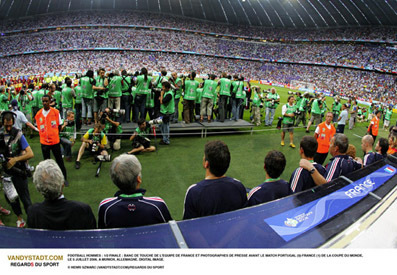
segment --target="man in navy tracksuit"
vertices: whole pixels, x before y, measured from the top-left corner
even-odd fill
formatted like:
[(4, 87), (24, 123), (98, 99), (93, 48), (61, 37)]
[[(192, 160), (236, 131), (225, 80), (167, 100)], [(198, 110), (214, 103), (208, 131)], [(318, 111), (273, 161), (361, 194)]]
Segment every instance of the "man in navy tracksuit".
[(301, 159), (300, 163), (300, 167), (312, 172), (312, 177), (316, 185), (320, 185), (330, 181), (341, 176), (346, 176), (352, 172), (358, 169), (362, 168), (362, 164), (356, 161), (346, 154), (348, 148), (349, 142), (347, 136), (340, 133), (336, 133), (330, 142), (330, 153), (333, 157), (330, 161), (326, 167), (326, 173), (325, 177), (321, 175), (317, 169), (315, 169), (314, 165), (307, 160)]
[[(312, 178), (311, 173), (314, 173), (314, 170), (309, 171), (301, 167), (297, 167), (292, 174), (289, 183), (289, 192), (290, 194), (298, 192), (312, 188), (316, 186), (315, 182)], [(314, 169), (318, 171), (322, 176), (325, 176), (326, 170), (322, 165), (317, 163), (313, 161), (314, 156), (317, 150), (318, 144), (317, 140), (312, 136), (304, 136), (300, 143), (300, 153), (301, 159), (305, 159), (312, 163), (314, 167)]]
[(221, 141), (210, 141), (205, 146), (203, 165), (206, 171), (205, 179), (189, 187), (186, 193), (184, 207), (183, 219), (188, 219), (217, 214), (235, 210), (242, 208), (245, 206), (247, 200), (246, 189), (240, 181), (233, 178), (227, 177), (225, 175), (230, 163), (230, 153), (226, 144)]
[(285, 168), (286, 164), (286, 160), (284, 154), (278, 151), (273, 150), (268, 153), (265, 158), (264, 163), (265, 176), (266, 178), (264, 182), (260, 185), (254, 188), (249, 192), (248, 199), (248, 206), (252, 206), (274, 200), (287, 196), (289, 193), (289, 187), (288, 182), (279, 178)]
[(161, 223), (165, 223), (172, 219), (169, 211), (164, 201), (158, 197), (144, 197), (145, 190), (140, 188), (142, 181), (141, 172), (142, 168), (138, 159), (132, 155), (121, 155), (113, 160), (111, 168), (111, 178), (114, 184), (119, 188), (114, 197), (105, 199), (99, 204), (98, 223), (98, 228), (115, 228), (134, 227)]
[(366, 135), (362, 138), (361, 147), (362, 149), (365, 155), (364, 154), (363, 162), (363, 166), (366, 166), (372, 163), (382, 159), (384, 158), (384, 156), (376, 152), (372, 152), (374, 139), (371, 135)]

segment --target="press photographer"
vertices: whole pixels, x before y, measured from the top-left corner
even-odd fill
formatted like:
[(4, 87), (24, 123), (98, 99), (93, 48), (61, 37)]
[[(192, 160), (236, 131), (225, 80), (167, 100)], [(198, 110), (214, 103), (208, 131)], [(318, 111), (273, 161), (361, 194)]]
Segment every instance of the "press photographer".
[(76, 160), (75, 167), (77, 169), (79, 169), (81, 165), (80, 161), (86, 148), (97, 160), (98, 156), (104, 156), (101, 158), (107, 157), (108, 153), (105, 148), (107, 144), (107, 138), (105, 134), (102, 130), (102, 125), (98, 122), (94, 127), (88, 130), (82, 138), (82, 144), (79, 150), (78, 156)]
[(98, 112), (103, 112), (106, 107), (107, 107), (108, 95), (108, 88), (107, 90), (108, 83), (108, 79), (105, 75), (105, 69), (101, 68), (100, 68), (97, 73), (98, 74), (96, 78), (95, 79), (95, 85), (93, 86), (94, 94), (93, 106), (94, 118), (95, 123), (99, 122), (98, 121)]
[(15, 120), (15, 114), (8, 111), (6, 111), (1, 114), (2, 127), (0, 131), (0, 146), (1, 174), (7, 202), (11, 205), (13, 211), (17, 216), (17, 227), (25, 227), (25, 222), (22, 218), (22, 212), (19, 199), (22, 201), (26, 213), (31, 204), (32, 205), (28, 188), (27, 171), (26, 161), (34, 156), (33, 152), (21, 130), (16, 129), (13, 125)]
[(156, 124), (161, 124), (163, 120), (159, 119), (153, 120), (147, 122), (143, 119), (139, 119), (138, 122), (138, 126), (135, 131), (134, 134), (130, 137), (130, 141), (132, 141), (132, 145), (133, 149), (126, 154), (136, 154), (140, 152), (152, 152), (156, 150), (155, 146), (151, 146), (151, 142), (149, 138), (149, 136), (151, 133), (151, 125)]
[(108, 142), (107, 149), (112, 148), (117, 151), (118, 150), (120, 150), (121, 144), (121, 139), (120, 135), (123, 131), (122, 130), (121, 123), (117, 121), (121, 116), (124, 116), (126, 110), (120, 109), (119, 110), (115, 109), (105, 108), (105, 111), (100, 114), (100, 124), (104, 125), (104, 132), (108, 137)]

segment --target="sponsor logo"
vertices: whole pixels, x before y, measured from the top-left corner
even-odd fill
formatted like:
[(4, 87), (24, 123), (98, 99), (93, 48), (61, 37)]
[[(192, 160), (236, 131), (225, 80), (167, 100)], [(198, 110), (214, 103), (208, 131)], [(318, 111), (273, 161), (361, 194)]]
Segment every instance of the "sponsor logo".
[(128, 210), (131, 212), (135, 211), (136, 210), (136, 206), (133, 204), (129, 204), (128, 206)]
[(290, 218), (287, 218), (286, 222), (285, 220), (284, 223), (285, 225), (289, 227), (296, 227), (298, 223), (298, 221)]

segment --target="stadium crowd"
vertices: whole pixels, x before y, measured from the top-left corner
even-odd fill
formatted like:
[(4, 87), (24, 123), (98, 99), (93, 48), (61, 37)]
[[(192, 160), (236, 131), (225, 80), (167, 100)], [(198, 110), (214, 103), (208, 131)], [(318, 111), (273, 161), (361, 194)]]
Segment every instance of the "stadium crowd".
[(63, 31), (40, 32), (31, 34), (24, 33), (0, 38), (0, 55), (11, 55), (17, 53), (36, 51), (57, 51), (66, 49), (113, 48), (123, 48), (153, 50), (161, 50), (177, 52), (183, 51), (232, 57), (257, 58), (268, 60), (292, 62), (321, 63), (340, 66), (355, 66), (368, 69), (378, 69), (388, 71), (396, 71), (397, 58), (394, 49), (380, 45), (347, 44), (325, 43), (280, 43), (270, 42), (266, 43), (248, 42), (180, 32), (152, 30), (122, 29), (118, 28), (110, 31), (106, 29), (89, 29), (83, 30), (75, 29)]
[[(175, 71), (187, 75), (189, 71), (194, 70), (199, 75), (215, 74), (219, 76), (222, 72), (226, 71), (232, 74), (244, 75), (246, 80), (261, 80), (278, 85), (288, 86), (295, 80), (313, 83), (317, 91), (328, 91), (333, 94), (337, 94), (348, 97), (355, 97), (367, 101), (379, 101), (394, 105), (396, 101), (396, 76), (365, 71), (361, 71), (329, 67), (299, 65), (255, 62), (255, 61), (226, 59), (194, 55), (159, 53), (104, 51), (80, 51), (78, 52), (69, 52), (27, 55), (12, 57), (0, 58), (0, 65), (4, 72), (9, 72), (15, 75), (24, 75), (28, 76), (35, 75), (58, 74), (62, 72), (67, 74), (75, 72), (82, 73), (88, 68), (96, 68), (103, 67), (107, 71), (111, 71), (115, 68), (130, 68), (131, 74), (140, 69), (137, 64), (151, 68), (155, 71), (160, 71), (160, 68), (165, 67), (171, 71)], [(21, 80), (16, 77), (3, 77), (0, 81), (3, 85), (10, 81), (16, 83), (26, 81), (22, 78)]]
[(355, 41), (364, 40), (380, 40), (393, 42), (397, 40), (396, 32), (393, 28), (377, 27), (345, 28), (326, 28), (313, 30), (264, 28), (252, 26), (232, 26), (225, 24), (216, 24), (203, 20), (188, 19), (181, 17), (171, 15), (163, 16), (159, 14), (152, 13), (125, 11), (112, 12), (88, 11), (90, 12), (78, 11), (80, 12), (57, 13), (52, 16), (39, 16), (15, 20), (6, 20), (1, 22), (0, 29), (2, 33), (21, 30), (63, 26), (76, 26), (93, 24), (102, 25), (117, 25), (126, 26), (131, 25), (170, 28), (178, 28), (178, 29), (230, 35), (242, 36), (267, 40), (283, 40), (287, 41), (302, 40), (308, 40), (312, 41), (321, 40), (329, 40), (334, 41), (351, 40)]

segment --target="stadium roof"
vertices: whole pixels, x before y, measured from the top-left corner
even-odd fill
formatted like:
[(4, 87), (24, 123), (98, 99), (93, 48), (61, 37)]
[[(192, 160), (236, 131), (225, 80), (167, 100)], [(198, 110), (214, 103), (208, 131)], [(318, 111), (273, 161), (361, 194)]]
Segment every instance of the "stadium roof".
[(56, 12), (86, 10), (136, 10), (177, 15), (186, 17), (226, 23), (236, 25), (245, 25), (287, 28), (314, 28), (356, 26), (397, 26), (397, 0), (0, 0), (0, 19), (16, 18)]

